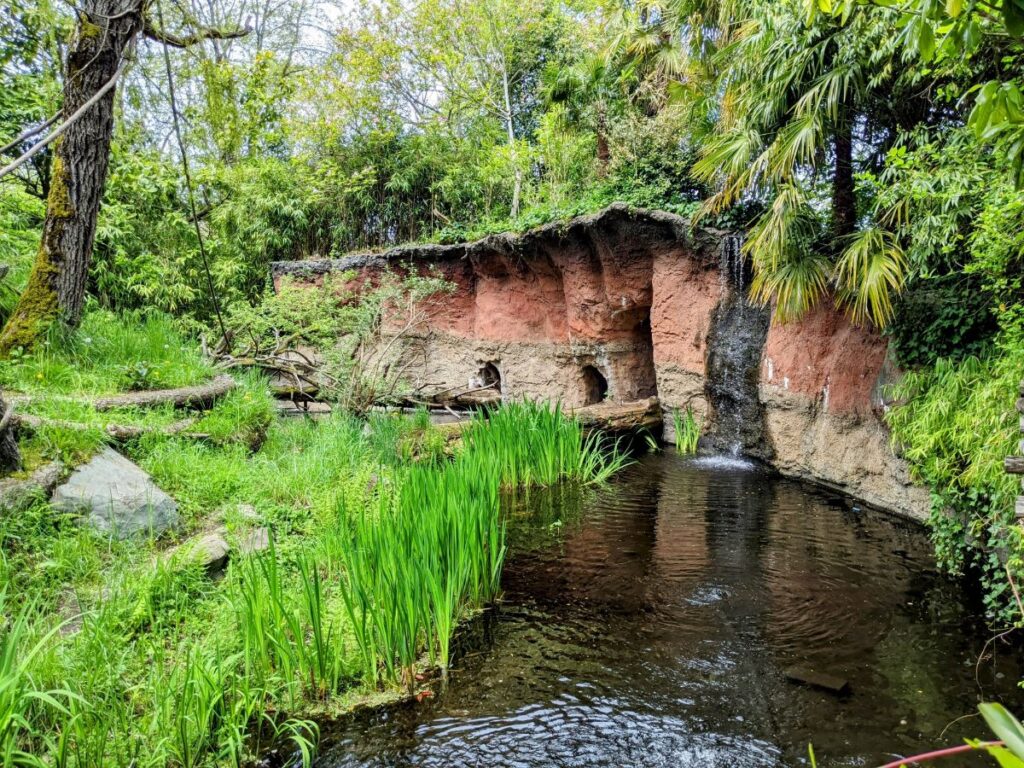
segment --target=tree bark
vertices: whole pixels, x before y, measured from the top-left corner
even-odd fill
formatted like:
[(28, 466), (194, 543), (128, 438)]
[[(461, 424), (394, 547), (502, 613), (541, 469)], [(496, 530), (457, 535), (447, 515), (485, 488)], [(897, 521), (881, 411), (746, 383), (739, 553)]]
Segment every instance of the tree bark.
[[(73, 327), (80, 321), (100, 202), (106, 180), (114, 120), (115, 88), (111, 88), (62, 134), (55, 144), (42, 240), (25, 290), (0, 336), (0, 355), (6, 355), (16, 348), (30, 348), (57, 319)], [(78, 24), (66, 58), (62, 110), (65, 116), (72, 115), (105, 87), (120, 71), (127, 47), (142, 28), (141, 0), (84, 0), (79, 7)]]
[(597, 155), (597, 174), (599, 178), (604, 178), (607, 176), (610, 159), (610, 148), (607, 133), (607, 122), (606, 111), (603, 105), (599, 105), (597, 109), (596, 133)]
[(12, 406), (8, 405), (0, 393), (0, 475), (6, 475), (21, 469), (22, 465), (20, 452), (15, 434), (12, 428), (13, 420)]
[(507, 132), (507, 138), (512, 160), (514, 164), (514, 186), (510, 214), (511, 218), (517, 217), (519, 213), (523, 181), (523, 175), (519, 165), (515, 142), (514, 123), (512, 108), (510, 87), (508, 71), (502, 58), (501, 70), (504, 102), (504, 115)]
[(856, 204), (853, 171), (853, 151), (852, 120), (848, 110), (842, 109), (833, 136), (833, 147), (835, 158), (832, 201), (833, 233), (836, 238), (843, 238), (853, 233), (856, 227)]

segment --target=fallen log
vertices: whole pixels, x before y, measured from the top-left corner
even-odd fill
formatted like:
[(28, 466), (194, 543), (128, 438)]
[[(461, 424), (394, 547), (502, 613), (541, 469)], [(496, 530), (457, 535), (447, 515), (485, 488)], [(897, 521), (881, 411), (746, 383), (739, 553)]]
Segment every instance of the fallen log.
[(155, 405), (170, 404), (177, 408), (186, 407), (201, 410), (209, 409), (214, 402), (231, 391), (237, 386), (236, 382), (231, 376), (223, 374), (216, 377), (209, 382), (195, 386), (161, 390), (130, 392), (119, 395), (96, 399), (91, 403), (97, 411), (104, 411), (122, 407), (145, 407)]
[(569, 409), (568, 413), (578, 419), (584, 427), (615, 432), (624, 432), (643, 428), (652, 429), (660, 427), (663, 423), (660, 402), (657, 397), (651, 397), (644, 400), (622, 403), (606, 402)]
[(140, 437), (147, 434), (175, 435), (197, 439), (209, 439), (209, 434), (186, 431), (195, 424), (195, 418), (183, 419), (164, 426), (147, 426), (114, 424), (98, 425), (41, 417), (29, 414), (15, 413), (12, 418), (12, 423), (16, 426), (32, 430), (51, 428), (65, 429), (75, 431), (86, 431), (97, 429), (105, 433), (114, 440), (122, 442)]
[(1024, 456), (1011, 456), (1004, 459), (1004, 468), (1007, 473), (1014, 474), (1024, 475)]
[(445, 410), (455, 407), (476, 407), (501, 404), (503, 397), (494, 384), (480, 387), (453, 392), (455, 388), (451, 388), (430, 394), (414, 395), (405, 395), (388, 404), (392, 406), (413, 408), (422, 407)]
[(22, 405), (37, 401), (64, 401), (89, 404), (97, 411), (106, 411), (118, 408), (139, 407), (148, 407), (156, 405), (170, 404), (177, 408), (186, 407), (201, 410), (208, 409), (220, 398), (235, 388), (237, 384), (231, 376), (223, 374), (206, 383), (188, 387), (158, 390), (126, 392), (122, 394), (95, 398), (89, 398), (65, 396), (53, 396), (15, 395), (10, 398), (11, 402)]

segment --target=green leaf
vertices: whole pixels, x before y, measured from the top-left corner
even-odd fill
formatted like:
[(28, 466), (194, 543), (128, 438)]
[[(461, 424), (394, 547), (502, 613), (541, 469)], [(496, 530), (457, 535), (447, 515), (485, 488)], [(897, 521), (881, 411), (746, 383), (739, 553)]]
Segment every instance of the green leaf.
[(946, 5), (946, 14), (953, 18), (957, 18), (962, 13), (964, 4), (962, 0), (947, 0)]
[(997, 737), (1003, 741), (1007, 749), (1020, 759), (1024, 759), (1024, 728), (1018, 720), (1001, 705), (997, 703), (981, 703), (978, 708), (990, 728)]
[(996, 761), (1001, 768), (1024, 768), (1024, 761), (1005, 748), (1001, 747), (990, 747), (985, 749)]
[(922, 60), (926, 61), (930, 61), (934, 54), (935, 50), (935, 43), (934, 34), (930, 25), (922, 19), (919, 23), (918, 47)]
[(1024, 9), (1014, 0), (1004, 0), (1002, 8), (1004, 23), (1009, 34), (1014, 37), (1020, 37), (1024, 36)]

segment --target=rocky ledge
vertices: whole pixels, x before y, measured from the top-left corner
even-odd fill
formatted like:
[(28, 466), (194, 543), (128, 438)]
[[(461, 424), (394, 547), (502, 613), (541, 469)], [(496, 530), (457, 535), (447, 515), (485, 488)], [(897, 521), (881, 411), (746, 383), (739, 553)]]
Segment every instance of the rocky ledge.
[[(315, 284), (330, 272), (354, 270), (370, 280), (384, 268), (439, 274), (455, 285), (454, 292), (425, 303), (419, 323), (381, 346), (393, 365), (405, 370), (413, 385), (458, 386), (493, 381), (504, 396), (558, 399), (571, 408), (606, 401), (622, 403), (658, 397), (664, 409), (666, 439), (673, 440), (673, 412), (690, 408), (703, 424), (703, 442), (709, 449), (757, 456), (771, 462), (782, 474), (818, 482), (905, 516), (923, 520), (929, 511), (929, 493), (911, 483), (906, 465), (894, 454), (882, 421), (884, 384), (893, 374), (885, 339), (870, 328), (857, 327), (830, 305), (820, 306), (801, 321), (784, 325), (774, 322), (770, 309), (749, 306), (744, 297), (749, 278), (737, 237), (717, 229), (693, 229), (682, 216), (617, 204), (591, 215), (546, 225), (521, 234), (501, 234), (462, 244), (406, 246), (339, 259), (274, 263), (272, 270), (276, 285), (284, 276)], [(394, 318), (390, 326), (397, 335), (405, 318)]]

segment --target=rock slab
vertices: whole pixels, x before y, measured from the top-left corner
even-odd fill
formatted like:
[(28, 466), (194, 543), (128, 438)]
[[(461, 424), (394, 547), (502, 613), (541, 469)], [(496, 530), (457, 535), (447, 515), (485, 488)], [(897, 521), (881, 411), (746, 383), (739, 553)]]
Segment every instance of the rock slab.
[(10, 513), (22, 511), (31, 505), (36, 498), (44, 498), (52, 493), (58, 482), (63, 468), (60, 462), (52, 462), (40, 467), (26, 477), (10, 477), (0, 480), (0, 510)]
[(178, 525), (180, 519), (175, 501), (155, 485), (150, 476), (135, 464), (112, 449), (107, 447), (91, 460), (77, 469), (66, 482), (56, 489), (51, 501), (54, 507), (64, 512), (81, 514), (85, 523), (118, 539), (143, 534), (157, 536)]

